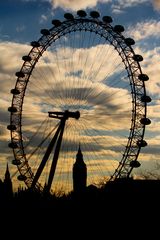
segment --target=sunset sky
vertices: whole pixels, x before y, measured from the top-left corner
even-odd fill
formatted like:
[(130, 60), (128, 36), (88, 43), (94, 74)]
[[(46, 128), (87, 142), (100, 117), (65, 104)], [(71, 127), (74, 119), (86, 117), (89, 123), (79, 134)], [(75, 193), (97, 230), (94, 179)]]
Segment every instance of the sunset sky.
[[(136, 53), (142, 55), (144, 59), (141, 63), (142, 71), (149, 76), (149, 80), (146, 84), (146, 90), (148, 95), (152, 98), (152, 102), (148, 104), (147, 111), (147, 117), (151, 119), (151, 125), (147, 126), (144, 139), (148, 142), (148, 146), (142, 149), (139, 158), (142, 167), (137, 170), (136, 175), (141, 175), (142, 172), (149, 171), (154, 171), (158, 162), (160, 165), (160, 151), (159, 147), (160, 143), (160, 69), (159, 59), (160, 49), (160, 0), (98, 0), (1, 0), (0, 6), (0, 97), (0, 178), (3, 178), (7, 162), (9, 167), (15, 183), (17, 182), (16, 167), (11, 164), (13, 157), (13, 152), (7, 147), (10, 140), (10, 133), (7, 129), (10, 115), (7, 109), (11, 106), (12, 96), (9, 91), (15, 86), (16, 80), (15, 72), (19, 71), (23, 63), (22, 56), (27, 55), (31, 49), (30, 42), (38, 40), (41, 35), (39, 30), (52, 27), (51, 21), (54, 19), (64, 20), (64, 12), (70, 12), (75, 15), (78, 9), (83, 9), (88, 13), (94, 10), (99, 11), (101, 16), (109, 15), (114, 19), (112, 25), (120, 24), (125, 28), (124, 36), (133, 38), (136, 42), (133, 48)], [(69, 81), (61, 88), (58, 81), (53, 84), (54, 102), (55, 100), (54, 110), (59, 111), (72, 104), (72, 109), (79, 104), (83, 109), (82, 114), (85, 120), (79, 123), (78, 127), (85, 133), (81, 139), (85, 142), (82, 146), (91, 167), (92, 163), (91, 158), (95, 160), (92, 171), (98, 174), (95, 169), (96, 163), (103, 168), (103, 159), (98, 158), (98, 151), (103, 155), (108, 155), (108, 159), (112, 161), (112, 166), (107, 166), (108, 169), (117, 166), (113, 159), (119, 159), (119, 147), (116, 143), (120, 137), (123, 142), (123, 136), (127, 135), (131, 123), (124, 119), (130, 118), (126, 113), (130, 106), (128, 102), (130, 98), (127, 87), (115, 86), (120, 88), (118, 95), (116, 94), (117, 99), (110, 99), (110, 104), (105, 103), (106, 99), (104, 95), (109, 95), (111, 91), (116, 93), (117, 90), (111, 86), (105, 89), (100, 80), (96, 79), (96, 72), (100, 66), (93, 62), (94, 68), (94, 81), (100, 81), (93, 85), (90, 80), (82, 84), (86, 92), (77, 91), (81, 86), (75, 84), (75, 79), (83, 75), (80, 68), (75, 60), (75, 67), (69, 65), (67, 61), (64, 64), (69, 70), (66, 80), (71, 79), (69, 86)], [(109, 121), (108, 128), (103, 130), (103, 138), (95, 134), (93, 142), (93, 131), (89, 130), (86, 126), (89, 122), (89, 118), (85, 119), (88, 111), (89, 116), (94, 116), (94, 103), (97, 107), (96, 110), (100, 115), (104, 109), (104, 104), (108, 105), (107, 111), (114, 108), (119, 114), (123, 111), (125, 116), (123, 120), (119, 117), (119, 124), (122, 120), (122, 125), (117, 125), (117, 121)], [(38, 79), (38, 71), (33, 74), (33, 83), (27, 93), (24, 107), (25, 113), (31, 109), (37, 114), (39, 110), (42, 113), (37, 122), (32, 119), (24, 120), (25, 130), (24, 140), (27, 142), (36, 125), (43, 121), (43, 113), (45, 116), (45, 104), (42, 97), (40, 101), (32, 93), (37, 89), (34, 84), (34, 80)], [(69, 45), (64, 37), (64, 44), (66, 44), (66, 50), (59, 49), (58, 56), (54, 56), (54, 61), (69, 57), (74, 52), (75, 59), (82, 55), (84, 56), (88, 55), (87, 59), (93, 59), (96, 53), (100, 48), (103, 43), (100, 42), (98, 48), (95, 47), (96, 41), (92, 47), (86, 43), (84, 49), (79, 50), (72, 52), (73, 42)], [(72, 142), (73, 146), (78, 143), (72, 133), (77, 126), (74, 121), (68, 124), (66, 133), (64, 137), (66, 144), (63, 148), (63, 159), (67, 151), (69, 158), (73, 158), (72, 153), (72, 148), (68, 145), (70, 134), (72, 135)], [(39, 63), (39, 67), (44, 69), (44, 76), (46, 72), (45, 63), (51, 64), (53, 60), (53, 54), (49, 51)], [(112, 62), (117, 58), (114, 52), (107, 66), (109, 72), (114, 69), (115, 76), (122, 68), (119, 62), (116, 63), (119, 68), (112, 69)], [(69, 100), (68, 96), (69, 92), (63, 89), (67, 89), (74, 84), (79, 97), (71, 93), (73, 99)], [(102, 131), (95, 117), (91, 124), (98, 132)], [(100, 78), (104, 79), (106, 64), (107, 59), (103, 59), (104, 70), (102, 66)], [(40, 132), (32, 146), (28, 147), (27, 154), (29, 155), (35, 142), (38, 144), (38, 138), (44, 134)], [(108, 131), (112, 128), (118, 134), (104, 135), (104, 131)], [(96, 148), (96, 141), (102, 146), (108, 141), (106, 149)], [(62, 64), (61, 66), (59, 78), (66, 74)], [(96, 96), (101, 92), (101, 98), (97, 101), (102, 101), (101, 106), (96, 100)], [(38, 92), (39, 96), (43, 95), (45, 91), (39, 88)], [(68, 163), (62, 167), (64, 172), (67, 172)], [(52, 110), (53, 104), (48, 104), (48, 111)], [(64, 99), (67, 101), (65, 106), (59, 101)], [(49, 134), (49, 127), (50, 121), (46, 128), (46, 134)], [(46, 81), (50, 82), (51, 76), (48, 74)], [(87, 105), (84, 99), (86, 94), (88, 94)], [(121, 78), (125, 79), (125, 74), (121, 71)], [(103, 115), (99, 119), (99, 123), (104, 120)], [(48, 87), (43, 86), (45, 90), (50, 93)], [(123, 109), (119, 106), (123, 103), (126, 105)], [(100, 53), (97, 57), (97, 62), (103, 60), (99, 59)], [(60, 170), (63, 163), (63, 162), (58, 165)], [(112, 81), (111, 73), (108, 80)], [(90, 152), (95, 153), (89, 158)], [(86, 64), (86, 74), (89, 68)], [(93, 151), (87, 147), (92, 146)], [(108, 51), (106, 46), (103, 51)], [(56, 69), (56, 65), (51, 66)], [(58, 96), (64, 94), (62, 98)], [(121, 97), (125, 94), (125, 99)], [(32, 104), (34, 100), (37, 104)], [(109, 150), (109, 144), (111, 144), (111, 148)], [(121, 98), (121, 104), (118, 103)], [(123, 143), (126, 144), (125, 138)]]

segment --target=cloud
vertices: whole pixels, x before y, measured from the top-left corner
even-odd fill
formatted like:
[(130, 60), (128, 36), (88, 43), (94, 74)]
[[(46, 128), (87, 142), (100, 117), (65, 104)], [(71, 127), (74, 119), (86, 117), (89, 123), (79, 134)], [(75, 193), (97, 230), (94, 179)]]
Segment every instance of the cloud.
[[(43, 2), (47, 1), (51, 3), (52, 4), (54, 8), (60, 7), (66, 9), (70, 9), (74, 10), (83, 9), (90, 7), (94, 7), (100, 3), (111, 3), (114, 9), (115, 6), (119, 8), (119, 7), (122, 8), (132, 7), (141, 4), (146, 3), (149, 1), (147, 0), (140, 0), (142, 1), (136, 0), (99, 0), (39, 0), (39, 1)], [(155, 8), (159, 8), (159, 0), (152, 0), (152, 2), (155, 7)], [(33, 2), (38, 0), (21, 0), (21, 1), (28, 2), (33, 1)]]
[(115, 14), (120, 14), (124, 13), (124, 11), (123, 9), (122, 11), (120, 6), (117, 6), (113, 5), (112, 8), (112, 13)]
[(113, 1), (110, 2), (112, 2), (111, 6), (112, 10), (113, 13), (118, 14), (124, 13), (124, 10), (127, 8), (129, 8), (144, 4), (149, 4), (151, 1), (151, 3), (153, 6), (153, 7), (156, 11), (160, 11), (160, 0), (150, 0), (152, 1), (146, 0), (140, 0), (142, 1), (136, 0), (117, 0)]
[(160, 38), (160, 21), (158, 21), (151, 19), (150, 21), (140, 22), (138, 23), (134, 26), (129, 28), (127, 32), (128, 35), (133, 38), (137, 41), (139, 41), (147, 38), (152, 37)]
[(112, 12), (116, 14), (120, 14), (123, 13), (126, 8), (130, 8), (138, 5), (143, 4), (148, 2), (148, 0), (140, 0), (142, 1), (136, 0), (115, 0), (117, 1), (112, 1), (111, 8), (112, 8)]
[(17, 26), (16, 29), (17, 32), (19, 33), (24, 31), (26, 27), (23, 25), (19, 26)]
[(124, 7), (122, 8), (131, 7), (132, 7), (136, 5), (142, 4), (146, 2), (148, 2), (148, 0), (140, 0), (142, 1), (136, 0), (118, 0), (117, 3), (121, 5), (122, 6)]
[[(146, 90), (147, 94), (150, 95), (154, 102), (155, 107), (152, 106), (150, 109), (154, 110), (152, 109), (158, 108), (159, 102), (155, 102), (160, 98), (160, 94), (159, 73), (160, 75), (159, 67), (159, 63), (160, 47), (154, 42), (156, 38), (160, 38), (160, 22), (156, 22), (155, 20), (150, 20), (152, 21), (144, 22), (140, 23), (135, 26), (134, 26), (127, 31), (127, 36), (129, 36), (135, 39), (136, 41), (139, 40), (135, 45), (133, 48), (135, 53), (143, 56), (143, 60), (144, 61), (140, 62), (141, 68), (143, 73), (148, 75), (150, 80), (145, 82)], [(151, 115), (151, 110), (148, 111), (149, 115)]]
[(31, 48), (31, 47), (28, 46), (24, 44), (15, 43), (11, 42), (0, 42), (0, 53), (3, 58), (0, 58), (0, 73), (11, 74), (13, 75), (16, 71), (17, 69), (17, 72), (22, 64), (22, 62), (21, 60), (22, 56), (27, 54)]
[(146, 85), (147, 92), (151, 95), (151, 97), (154, 95), (155, 100), (160, 98), (160, 93), (159, 74), (159, 61), (160, 47), (156, 47), (150, 50), (143, 49), (138, 47), (137, 46), (134, 50), (136, 51), (134, 52), (143, 56), (143, 62), (141, 62), (142, 71), (149, 76), (150, 80), (145, 83)]
[[(22, 56), (27, 54), (28, 50), (29, 51), (30, 47), (24, 44), (15, 43), (11, 42), (0, 42), (0, 55), (2, 56), (0, 59), (0, 92), (1, 96), (0, 103), (0, 146), (1, 162), (4, 161), (8, 161), (8, 158), (13, 158), (12, 153), (12, 151), (8, 149), (8, 144), (10, 140), (10, 133), (7, 129), (7, 125), (9, 125), (9, 119), (10, 115), (8, 111), (7, 110), (10, 105), (11, 105), (12, 95), (10, 92), (11, 89), (14, 88), (16, 80), (15, 73), (15, 72), (19, 70), (23, 62), (21, 60)], [(1, 173), (2, 175), (3, 177), (3, 173)]]
[[(142, 153), (145, 152), (146, 156), (142, 155), (142, 160), (143, 158), (149, 161), (159, 159), (159, 151), (157, 146), (155, 148), (155, 145), (160, 145), (160, 140), (158, 136), (160, 133), (160, 110), (159, 112), (160, 106), (160, 94), (159, 73), (160, 75), (159, 66), (159, 60), (160, 48), (158, 47), (148, 50), (140, 48), (136, 47), (138, 48), (135, 48), (135, 52), (143, 56), (144, 60), (141, 63), (142, 71), (149, 76), (149, 81), (145, 82), (146, 90), (147, 95), (151, 96), (152, 100), (152, 102), (148, 104), (147, 109), (147, 117), (151, 119), (151, 125), (147, 126), (146, 125), (145, 135), (145, 139), (148, 143), (148, 146), (143, 150), (142, 148)], [(140, 155), (140, 160), (141, 158), (141, 153)]]
[(61, 7), (61, 8), (75, 10), (73, 11), (80, 9), (84, 9), (94, 7), (99, 3), (101, 2), (103, 3), (107, 3), (112, 1), (110, 0), (52, 0), (51, 2), (54, 8)]
[(48, 19), (48, 17), (46, 15), (42, 14), (40, 18), (40, 24), (41, 24), (47, 21)]
[[(127, 75), (122, 69), (121, 59), (114, 49), (108, 45), (101, 44), (92, 46), (73, 48), (68, 44), (68, 37), (64, 39), (66, 48), (64, 49), (61, 45), (57, 45), (57, 52), (52, 48), (43, 54), (32, 74), (30, 80), (25, 96), (23, 108), (23, 119), (22, 123), (23, 129), (23, 141), (27, 144), (29, 139), (33, 136), (33, 139), (27, 149), (27, 154), (29, 154), (37, 144), (41, 142), (41, 139), (49, 133), (50, 129), (54, 127), (55, 122), (52, 118), (41, 128), (42, 121), (48, 116), (48, 110), (62, 110), (69, 106), (73, 110), (78, 107), (78, 110), (82, 108), (81, 117), (77, 122), (75, 119), (68, 121), (67, 130), (64, 135), (66, 142), (65, 149), (62, 153), (62, 160), (66, 157), (65, 153), (73, 152), (72, 146), (79, 143), (79, 139), (84, 143), (86, 158), (91, 162), (91, 158), (97, 160), (104, 158), (111, 160), (119, 161), (119, 156), (123, 150), (127, 140), (128, 133), (130, 126), (130, 105), (128, 105), (131, 101), (130, 93), (126, 86), (127, 82), (123, 77)], [(0, 124), (4, 127), (7, 117), (6, 108), (10, 103), (11, 94), (9, 93), (10, 89), (14, 87), (15, 81), (15, 72), (18, 71), (22, 64), (21, 57), (27, 54), (31, 48), (30, 46), (13, 43), (0, 43), (0, 51), (4, 57), (0, 61), (1, 75), (0, 73), (1, 89), (4, 109), (1, 110), (1, 115)], [(34, 156), (30, 162), (31, 166), (35, 166), (34, 160), (40, 159), (43, 151)], [(9, 135), (7, 132), (2, 130), (1, 133), (4, 139), (0, 144), (3, 146)], [(34, 137), (35, 130), (41, 127), (37, 135)], [(114, 85), (117, 80), (124, 86)], [(4, 154), (1, 158), (8, 159), (8, 155)], [(78, 136), (71, 134), (75, 131)], [(72, 44), (76, 42), (72, 37)], [(71, 143), (67, 143), (68, 139), (70, 139)], [(105, 78), (107, 72), (109, 77)], [(107, 81), (111, 83), (106, 85)]]
[(155, 9), (155, 10), (160, 11), (160, 0), (153, 0), (152, 3), (153, 1), (153, 5)]
[[(118, 14), (123, 12), (123, 9), (130, 7), (132, 7), (141, 4), (146, 3), (149, 1), (147, 0), (140, 0), (142, 1), (136, 0), (118, 0), (114, 1), (110, 0), (49, 0), (53, 6), (53, 8), (55, 8), (60, 7), (66, 9), (70, 9), (74, 11), (79, 9), (83, 9), (90, 8), (94, 7), (98, 5), (98, 3), (110, 3), (113, 10), (113, 12)], [(156, 7), (157, 5), (156, 0), (154, 4)]]

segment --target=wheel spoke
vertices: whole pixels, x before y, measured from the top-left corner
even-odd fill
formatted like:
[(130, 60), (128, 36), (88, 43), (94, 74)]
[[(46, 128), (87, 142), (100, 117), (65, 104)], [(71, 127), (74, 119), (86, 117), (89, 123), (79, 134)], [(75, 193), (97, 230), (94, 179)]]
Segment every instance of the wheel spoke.
[[(105, 178), (109, 181), (122, 177), (128, 177), (133, 169), (133, 162), (137, 161), (141, 146), (143, 142), (145, 127), (151, 121), (146, 117), (147, 109), (147, 99), (145, 85), (148, 76), (142, 73), (140, 62), (142, 58), (133, 51), (132, 45), (134, 41), (123, 36), (119, 25), (114, 27), (108, 22), (102, 20), (91, 17), (76, 17), (72, 19), (66, 19), (58, 25), (54, 25), (51, 29), (42, 31), (42, 35), (38, 41), (32, 42), (32, 50), (23, 58), (24, 62), (19, 72), (16, 73), (17, 79), (15, 87), (12, 91), (12, 104), (9, 110), (11, 114), (10, 120), (11, 140), (11, 145), (15, 159), (21, 162), (17, 166), (19, 173), (23, 176), (28, 187), (34, 186), (42, 190), (48, 182), (48, 190), (58, 191), (59, 188), (68, 191), (72, 190), (72, 170), (79, 144), (81, 145), (88, 170), (88, 185)], [(62, 117), (66, 117), (65, 124), (61, 127)], [(57, 133), (56, 129), (60, 123), (61, 128)], [(79, 112), (81, 117), (76, 117)]]

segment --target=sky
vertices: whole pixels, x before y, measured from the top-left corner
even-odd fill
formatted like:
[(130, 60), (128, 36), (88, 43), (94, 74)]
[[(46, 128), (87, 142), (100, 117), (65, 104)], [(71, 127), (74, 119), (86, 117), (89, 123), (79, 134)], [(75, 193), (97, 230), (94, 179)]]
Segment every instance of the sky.
[[(141, 64), (142, 71), (149, 76), (149, 80), (146, 84), (146, 90), (148, 95), (152, 98), (152, 102), (148, 104), (147, 111), (147, 117), (151, 119), (152, 124), (146, 127), (145, 136), (148, 146), (142, 149), (139, 158), (141, 166), (135, 174), (138, 176), (148, 171), (154, 173), (157, 168), (157, 163), (160, 163), (160, 152), (159, 148), (160, 142), (160, 85), (159, 81), (160, 71), (159, 61), (160, 45), (160, 0), (114, 0), (37, 0), (1, 0), (0, 5), (0, 95), (0, 177), (3, 179), (7, 162), (13, 176), (13, 180), (17, 185), (17, 178), (16, 167), (11, 164), (13, 157), (13, 152), (7, 147), (10, 140), (10, 133), (7, 129), (10, 116), (7, 110), (12, 101), (12, 95), (10, 91), (15, 85), (16, 81), (15, 72), (19, 71), (23, 63), (22, 56), (27, 55), (31, 49), (30, 42), (38, 40), (41, 35), (40, 30), (46, 28), (52, 28), (51, 20), (56, 19), (64, 20), (64, 12), (70, 12), (75, 15), (78, 9), (83, 9), (88, 13), (94, 10), (99, 12), (101, 16), (107, 15), (112, 17), (113, 21), (112, 25), (118, 24), (123, 25), (125, 30), (124, 36), (133, 38), (135, 41), (133, 48), (136, 53), (143, 56), (143, 61)], [(117, 88), (113, 89), (111, 84), (106, 89), (100, 80), (96, 79), (96, 72), (100, 66), (93, 62), (94, 68), (94, 80), (100, 81), (91, 85), (91, 78), (86, 82), (75, 83), (75, 80), (80, 76), (84, 75), (77, 66), (69, 66), (67, 59), (64, 63), (68, 70), (68, 74), (65, 79), (70, 79), (70, 85), (64, 85), (62, 89), (61, 82), (55, 81), (53, 85), (52, 91), (54, 91), (54, 110), (59, 111), (67, 106), (63, 104), (59, 101), (66, 99), (68, 106), (76, 106), (81, 104), (83, 108), (82, 114), (91, 116), (96, 109), (102, 117), (98, 119), (100, 124), (104, 119), (104, 105), (107, 105), (107, 112), (114, 108), (118, 112), (124, 111), (123, 120), (119, 117), (119, 126), (115, 120), (113, 121), (108, 120), (108, 129), (102, 129), (96, 121), (96, 117), (85, 120), (77, 124), (74, 119), (67, 125), (67, 129), (64, 136), (65, 142), (65, 146), (63, 146), (62, 158), (66, 159), (66, 151), (73, 164), (72, 147), (80, 141), (74, 137), (69, 141), (70, 135), (77, 125), (79, 129), (85, 133), (81, 139), (85, 142), (82, 147), (95, 175), (99, 173), (95, 165), (104, 168), (103, 159), (98, 157), (99, 153), (104, 156), (108, 155), (113, 166), (106, 166), (115, 168), (114, 158), (119, 158), (120, 147), (117, 143), (119, 139), (123, 142), (123, 136), (127, 136), (130, 122), (124, 119), (131, 116), (125, 115), (130, 106), (127, 101), (131, 98), (128, 94), (128, 88), (117, 86), (121, 89), (114, 99), (110, 97), (110, 104), (106, 103), (106, 99), (103, 95), (109, 95), (111, 91), (117, 93)], [(44, 54), (44, 58), (39, 62), (39, 66), (33, 75), (33, 85), (27, 85), (28, 91), (25, 98), (24, 115), (32, 109), (36, 115), (39, 110), (42, 114), (37, 119), (30, 118), (23, 121), (25, 134), (23, 140), (27, 143), (37, 124), (42, 123), (46, 105), (43, 102), (44, 89), (38, 89), (34, 83), (38, 78), (39, 68), (43, 69), (43, 73), (46, 77), (46, 64), (50, 65), (52, 60), (61, 62), (62, 57), (68, 59), (72, 52), (76, 58), (88, 54), (88, 59), (94, 59), (96, 51), (101, 51), (96, 48), (96, 39), (92, 46), (86, 43), (81, 52), (72, 50), (74, 38), (69, 44), (67, 37), (60, 42), (67, 48), (63, 51), (57, 43), (58, 55), (53, 56), (54, 48), (51, 48), (51, 52)], [(107, 63), (107, 71), (113, 71), (112, 63), (118, 58), (111, 47), (110, 63)], [(32, 145), (26, 149), (28, 156), (33, 150), (34, 144), (38, 144), (38, 138), (42, 137), (43, 132), (39, 132)], [(72, 88), (72, 84), (75, 85), (76, 92), (81, 97), (77, 98), (70, 90), (74, 103), (67, 97), (70, 92), (65, 89)], [(61, 162), (59, 166), (59, 172), (63, 165), (63, 175), (67, 174), (68, 163)], [(89, 124), (91, 119), (94, 133), (85, 125)], [(115, 75), (121, 68), (119, 61), (117, 64), (119, 68), (114, 68)], [(46, 134), (49, 134), (51, 120), (46, 127)], [(49, 85), (51, 76), (48, 74), (45, 80)], [(61, 72), (60, 79), (64, 74), (63, 65), (61, 65)], [(102, 73), (106, 70), (101, 67), (101, 79), (105, 78)], [(101, 98), (96, 101), (96, 96), (101, 92)], [(87, 105), (84, 99), (85, 94), (88, 94)], [(100, 143), (101, 148), (96, 148), (96, 142)], [(112, 83), (112, 76), (110, 73), (108, 80)], [(83, 84), (83, 95), (80, 89), (80, 84)], [(38, 90), (38, 98), (32, 93)], [(108, 139), (107, 148), (102, 148)], [(125, 78), (125, 74), (122, 70), (121, 78)], [(112, 134), (108, 133), (111, 128), (115, 131)], [(119, 105), (126, 104), (123, 110)], [(107, 44), (103, 51), (108, 51)], [(51, 93), (46, 85), (46, 92)], [(60, 98), (58, 94), (62, 95), (62, 90), (64, 95)], [(92, 150), (92, 156), (89, 149), (91, 146)], [(104, 44), (101, 42), (98, 49)], [(96, 57), (97, 62), (102, 60)], [(48, 104), (50, 110), (52, 111), (51, 105)], [(97, 101), (103, 102), (101, 106)], [(125, 94), (125, 98), (122, 98), (122, 94)], [(53, 64), (54, 70), (57, 66)], [(85, 64), (86, 69), (90, 68)], [(95, 161), (93, 164), (90, 158)], [(119, 99), (121, 99), (121, 104), (119, 104)], [(32, 161), (36, 160), (33, 156)], [(127, 131), (124, 129), (127, 125)], [(124, 139), (124, 144), (126, 143), (126, 139)], [(109, 142), (112, 143), (109, 148)], [(59, 182), (64, 180), (60, 178)], [(106, 60), (103, 61), (104, 66)]]

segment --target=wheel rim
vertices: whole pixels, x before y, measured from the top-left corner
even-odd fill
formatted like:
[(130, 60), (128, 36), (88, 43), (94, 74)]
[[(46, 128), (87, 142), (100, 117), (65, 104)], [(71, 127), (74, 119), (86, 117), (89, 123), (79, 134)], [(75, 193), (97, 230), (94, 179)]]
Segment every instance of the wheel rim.
[[(11, 131), (11, 141), (15, 160), (20, 161), (17, 167), (20, 173), (20, 177), (30, 188), (37, 167), (34, 163), (41, 159), (49, 142), (49, 138), (53, 134), (58, 122), (49, 120), (45, 115), (50, 111), (63, 111), (67, 110), (80, 111), (81, 115), (80, 121), (69, 121), (65, 128), (64, 140), (62, 144), (61, 154), (57, 171), (62, 178), (57, 176), (54, 181), (60, 182), (64, 182), (67, 190), (72, 190), (72, 179), (71, 168), (73, 164), (78, 147), (80, 142), (89, 171), (88, 172), (88, 185), (105, 176), (107, 181), (114, 180), (115, 178), (128, 177), (133, 169), (137, 165), (131, 164), (137, 160), (142, 144), (136, 143), (144, 143), (144, 134), (146, 122), (146, 115), (147, 101), (143, 100), (146, 96), (145, 83), (140, 65), (141, 58), (135, 54), (131, 45), (135, 43), (132, 39), (126, 38), (122, 35), (123, 28), (119, 25), (113, 27), (109, 22), (92, 17), (78, 17), (66, 19), (63, 22), (53, 21), (54, 25), (50, 30), (45, 29), (41, 30), (42, 35), (39, 40), (31, 43), (32, 48), (28, 55), (23, 57), (24, 62), (19, 72), (16, 73), (17, 81), (13, 93), (10, 126), (16, 126)], [(41, 181), (35, 185), (42, 190), (46, 179), (44, 174)], [(55, 189), (62, 188), (63, 184), (55, 184)], [(67, 182), (64, 178), (65, 175), (71, 180)], [(14, 107), (17, 111), (12, 111)], [(121, 141), (121, 145), (117, 143)]]

